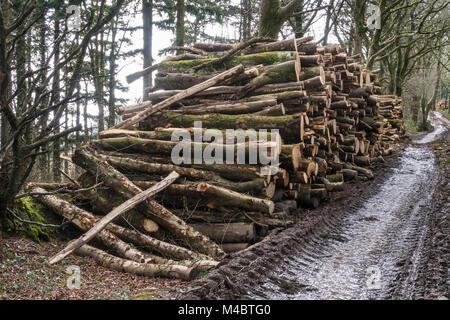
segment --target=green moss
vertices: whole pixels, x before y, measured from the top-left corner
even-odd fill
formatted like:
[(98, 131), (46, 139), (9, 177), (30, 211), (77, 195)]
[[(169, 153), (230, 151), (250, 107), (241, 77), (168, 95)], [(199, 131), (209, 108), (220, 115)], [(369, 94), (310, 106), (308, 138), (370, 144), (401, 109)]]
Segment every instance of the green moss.
[(415, 122), (411, 120), (405, 120), (404, 122), (405, 126), (405, 130), (408, 132), (419, 132), (420, 130), (419, 125)]
[(212, 58), (197, 60), (190, 60), (172, 61), (162, 62), (157, 71), (164, 73), (186, 73), (205, 74), (209, 74), (215, 71), (228, 69), (237, 65), (241, 64), (245, 67), (260, 65), (271, 65), (292, 60), (293, 60), (295, 55), (294, 52), (286, 51), (281, 51), (279, 52), (267, 52), (241, 56), (237, 56), (230, 59), (221, 66), (214, 66), (214, 68), (207, 68), (196, 71), (192, 70), (193, 67), (204, 63), (219, 60), (216, 58)]
[(450, 119), (450, 109), (446, 109), (444, 110), (439, 111), (447, 118)]
[[(30, 197), (27, 197), (16, 200), (12, 209), (18, 217), (19, 217), (23, 220), (42, 223), (55, 223), (56, 220), (53, 214), (44, 206), (32, 198)], [(7, 220), (6, 218), (5, 229), (8, 231), (13, 231), (18, 232), (21, 236), (29, 238), (39, 243), (42, 240), (49, 240), (55, 231), (55, 228), (41, 226), (20, 221), (11, 215)]]

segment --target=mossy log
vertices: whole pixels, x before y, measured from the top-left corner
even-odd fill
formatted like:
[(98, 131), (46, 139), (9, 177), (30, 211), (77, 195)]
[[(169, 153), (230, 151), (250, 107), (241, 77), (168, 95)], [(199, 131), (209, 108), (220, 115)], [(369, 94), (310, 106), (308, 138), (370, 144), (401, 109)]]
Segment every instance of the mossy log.
[(268, 52), (232, 57), (219, 66), (203, 68), (194, 72), (193, 68), (208, 62), (212, 64), (220, 58), (213, 58), (198, 60), (168, 61), (160, 63), (158, 68), (158, 72), (163, 73), (187, 73), (191, 72), (198, 75), (205, 74), (209, 74), (218, 70), (225, 70), (241, 64), (245, 67), (248, 67), (260, 65), (272, 65), (292, 60), (294, 59), (295, 53), (291, 51), (284, 51), (280, 52)]
[[(225, 183), (217, 181), (218, 180), (204, 181), (213, 185), (221, 187), (240, 193), (247, 193), (250, 195), (262, 198), (268, 199), (272, 199), (275, 193), (276, 186), (274, 182), (267, 182), (267, 179), (260, 178), (249, 181), (241, 182), (235, 182), (235, 183), (228, 181)], [(155, 182), (151, 180), (151, 177), (147, 176), (150, 180), (140, 181), (135, 181), (139, 187), (143, 188), (148, 187), (154, 184)], [(167, 191), (168, 194), (175, 195), (188, 195), (181, 192), (181, 189), (174, 187)], [(194, 182), (187, 181), (186, 184), (193, 184)]]
[(298, 135), (300, 122), (299, 115), (273, 116), (238, 115), (207, 114), (199, 115), (182, 115), (169, 111), (165, 111), (148, 118), (144, 126), (145, 129), (153, 129), (160, 126), (173, 127), (183, 127), (188, 128), (193, 127), (195, 121), (202, 121), (203, 127), (222, 129), (253, 129), (257, 130), (262, 129), (279, 129), (281, 136), (286, 143), (298, 143)]
[[(114, 127), (115, 129), (120, 128), (125, 129), (129, 129), (152, 114), (170, 106), (174, 104), (199, 92), (203, 91), (237, 75), (243, 73), (245, 70), (242, 65), (239, 65), (215, 76), (201, 83), (184, 90), (177, 94), (141, 111), (137, 114), (131, 118), (124, 121)], [(149, 100), (149, 106), (153, 103)]]
[[(250, 96), (255, 95), (280, 93), (290, 91), (306, 90), (316, 92), (325, 90), (325, 80), (322, 76), (318, 76), (299, 82), (294, 82), (270, 84), (261, 87), (250, 93)], [(215, 99), (223, 97), (224, 99), (228, 99), (233, 95), (235, 95), (243, 89), (243, 86), (220, 86), (218, 87), (213, 87), (197, 93), (191, 97), (212, 97)], [(181, 90), (168, 90), (166, 91), (162, 91), (151, 93), (147, 97), (149, 101), (155, 102), (159, 102), (183, 91)], [(135, 110), (142, 110), (145, 103), (128, 106), (121, 106), (120, 109), (122, 113), (126, 113), (135, 112)], [(186, 99), (180, 101), (185, 104)]]
[(261, 111), (268, 107), (277, 105), (277, 100), (273, 99), (269, 99), (271, 100), (253, 101), (245, 102), (229, 104), (202, 106), (191, 106), (172, 111), (177, 112), (184, 114), (203, 114), (208, 113), (231, 114), (243, 114), (252, 113), (256, 112)]
[[(188, 242), (193, 248), (201, 253), (207, 254), (215, 259), (220, 259), (224, 257), (224, 252), (214, 243), (207, 237), (199, 233), (193, 229), (182, 220), (152, 199), (149, 199), (139, 206), (144, 208), (143, 213), (148, 213), (147, 208), (152, 212), (149, 218), (155, 221), (168, 231)], [(80, 148), (75, 151), (73, 161), (79, 166), (95, 175), (108, 186), (114, 189), (117, 193), (126, 198), (130, 198), (143, 191), (121, 173), (105, 162), (102, 162), (90, 153), (84, 148)]]
[[(256, 89), (269, 84), (283, 83), (297, 81), (297, 76), (295, 70), (295, 61), (290, 61), (282, 63), (274, 65), (268, 66), (264, 68), (259, 76), (251, 80), (244, 88), (241, 95), (243, 95), (253, 91)], [(299, 73), (299, 80), (302, 81), (320, 76), (323, 80), (325, 78), (323, 69), (320, 65), (319, 67), (315, 67), (303, 68)], [(321, 81), (325, 83), (325, 80)]]
[[(219, 156), (221, 161), (225, 162), (225, 160), (232, 156), (234, 163), (240, 163), (243, 161), (247, 161), (253, 157), (255, 161), (269, 160), (280, 153), (281, 149), (279, 142), (253, 142), (253, 141), (235, 144), (222, 144), (216, 143), (212, 144), (206, 143), (199, 143), (185, 140), (180, 142), (160, 140), (144, 139), (127, 136), (126, 137), (112, 138), (91, 141), (90, 145), (97, 149), (106, 150), (121, 150), (127, 152), (139, 152), (163, 155), (172, 157), (172, 161), (177, 161), (174, 163), (204, 163), (204, 156), (209, 156), (214, 160), (215, 156)], [(260, 154), (257, 154), (261, 148), (267, 151), (267, 155)], [(200, 158), (196, 158), (197, 154)], [(254, 156), (258, 155), (258, 159)]]
[[(271, 180), (267, 173), (262, 171), (263, 167), (255, 165), (235, 164), (209, 164), (203, 163), (201, 164), (181, 164), (182, 167), (193, 168), (201, 170), (206, 170), (214, 172), (218, 174), (223, 178), (236, 182), (249, 181), (260, 178), (264, 178), (268, 183)], [(135, 153), (131, 154), (127, 153), (115, 152), (101, 151), (102, 154), (110, 156), (125, 158), (132, 156), (134, 159), (146, 162), (166, 164), (172, 164), (171, 159), (166, 157), (149, 154)], [(92, 183), (87, 186), (94, 185)]]
[[(124, 137), (128, 136), (145, 139), (160, 140), (171, 140), (174, 133), (189, 132), (193, 141), (194, 139), (194, 128), (155, 128), (154, 131), (127, 130), (123, 129), (110, 129), (100, 132), (99, 135), (100, 139)], [(281, 136), (277, 133), (273, 133), (269, 131), (265, 132), (243, 130), (240, 135), (244, 138), (244, 142), (248, 142), (254, 136), (251, 134), (256, 133), (254, 137), (257, 141), (265, 140), (266, 141), (279, 141), (281, 145)], [(222, 135), (224, 143), (234, 144), (238, 142), (239, 135), (227, 135), (227, 131), (225, 130), (202, 128), (202, 137), (206, 134), (215, 136)], [(68, 186), (65, 184), (51, 184), (55, 185), (54, 189), (66, 187)], [(196, 132), (197, 132), (201, 129), (195, 128)], [(279, 108), (280, 104), (273, 107)]]
[(129, 157), (119, 157), (109, 156), (101, 154), (95, 155), (100, 159), (107, 162), (117, 169), (122, 171), (125, 170), (131, 172), (140, 172), (152, 174), (167, 174), (173, 171), (177, 172), (180, 176), (188, 178), (195, 181), (207, 181), (215, 185), (227, 188), (231, 190), (244, 193), (263, 194), (263, 190), (268, 186), (267, 180), (263, 178), (258, 178), (245, 182), (235, 182), (224, 179), (213, 171), (203, 170), (185, 167), (177, 166), (169, 164), (151, 163), (133, 159)]
[(155, 78), (155, 85), (153, 88), (154, 91), (161, 89), (166, 90), (184, 90), (201, 83), (211, 78), (212, 76), (193, 75), (180, 73), (158, 73)]
[[(293, 39), (287, 39), (285, 40), (278, 41), (270, 43), (259, 44), (245, 50), (244, 49), (244, 53), (255, 53), (275, 51), (295, 51), (295, 45)], [(300, 54), (312, 55), (317, 53), (317, 45), (311, 41), (311, 37), (307, 37), (305, 38), (297, 39), (297, 49)]]

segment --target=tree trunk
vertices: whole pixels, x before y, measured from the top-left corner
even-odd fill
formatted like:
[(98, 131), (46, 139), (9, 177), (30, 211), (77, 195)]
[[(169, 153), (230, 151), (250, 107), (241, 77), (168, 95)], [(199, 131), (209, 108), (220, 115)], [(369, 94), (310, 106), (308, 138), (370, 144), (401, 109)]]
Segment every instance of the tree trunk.
[(259, 36), (263, 37), (267, 37), (277, 39), (278, 35), (285, 21), (290, 18), (297, 8), (302, 4), (303, 0), (291, 0), (288, 4), (283, 7), (281, 7), (279, 0), (261, 0), (260, 6), (259, 29)]
[[(153, 27), (153, 13), (152, 15), (153, 7), (153, 0), (142, 0), (142, 5), (143, 27), (143, 44), (144, 66), (143, 64), (144, 69), (150, 67), (153, 63), (152, 53)], [(146, 97), (146, 88), (152, 87), (152, 73), (150, 72), (144, 76), (143, 87), (143, 100), (147, 100)]]
[(183, 47), (184, 45), (185, 29), (185, 0), (177, 0), (176, 7), (177, 16), (176, 19), (176, 36), (175, 45), (178, 46)]
[[(70, 221), (83, 231), (87, 231), (95, 226), (95, 217), (88, 212), (53, 195), (42, 195), (37, 196), (38, 200), (48, 207), (53, 211)], [(129, 259), (141, 263), (147, 263), (153, 260), (146, 257), (143, 253), (121, 240), (109, 231), (107, 230), (102, 230), (96, 234), (96, 238), (102, 242), (106, 246), (112, 249), (125, 259)], [(31, 191), (38, 193), (45, 193), (45, 190), (40, 188), (35, 188)], [(57, 261), (52, 258), (49, 262)], [(58, 256), (53, 257), (58, 259)]]

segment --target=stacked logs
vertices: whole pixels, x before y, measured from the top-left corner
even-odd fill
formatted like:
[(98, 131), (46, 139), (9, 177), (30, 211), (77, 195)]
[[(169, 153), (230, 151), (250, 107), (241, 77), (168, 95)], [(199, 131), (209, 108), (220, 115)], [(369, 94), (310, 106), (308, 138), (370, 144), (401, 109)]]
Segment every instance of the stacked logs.
[[(220, 83), (174, 103), (164, 110), (141, 120), (138, 130), (115, 129), (102, 132), (99, 140), (91, 143), (104, 159), (120, 170), (126, 170), (141, 185), (150, 185), (154, 179), (147, 174), (165, 173), (173, 169), (179, 173), (188, 169), (193, 172), (181, 174), (187, 179), (183, 186), (170, 188), (160, 200), (187, 221), (197, 226), (201, 231), (222, 243), (240, 242), (238, 248), (245, 247), (245, 243), (256, 240), (259, 234), (271, 227), (294, 223), (296, 217), (289, 214), (299, 206), (315, 208), (332, 193), (344, 190), (344, 182), (374, 178), (370, 168), (392, 152), (391, 143), (398, 140), (403, 131), (398, 97), (377, 95), (377, 76), (364, 69), (357, 57), (348, 57), (344, 50), (335, 45), (317, 48), (310, 37), (296, 40), (232, 45), (196, 43), (193, 48), (171, 48), (191, 53), (186, 60), (183, 56), (166, 60), (151, 68), (157, 71), (154, 87), (148, 89), (147, 101), (137, 105), (116, 108), (124, 120), (135, 117), (143, 110), (160, 103), (231, 68), (241, 65), (245, 68), (243, 72)], [(172, 149), (178, 142), (170, 141), (174, 134), (186, 131), (194, 139), (195, 121), (200, 121), (203, 127), (197, 130), (200, 135), (221, 133), (225, 142), (238, 143), (226, 136), (226, 129), (242, 129), (245, 135), (249, 129), (279, 129), (279, 137), (267, 136), (265, 141), (278, 141), (281, 168), (275, 177), (260, 174), (262, 165), (184, 164), (174, 166), (170, 157)], [(225, 189), (275, 202), (275, 209), (248, 207), (239, 199), (232, 201), (224, 197)], [(213, 188), (224, 188), (217, 192), (203, 193), (205, 180)], [(234, 226), (237, 231), (247, 235), (234, 238)], [(244, 223), (256, 224), (256, 236), (253, 226), (244, 228)], [(229, 222), (228, 232), (222, 232), (223, 224)], [(261, 215), (257, 218), (252, 216), (256, 211)]]
[[(99, 133), (99, 138), (76, 150), (71, 160), (87, 171), (76, 182), (85, 190), (100, 182), (108, 188), (91, 190), (82, 194), (95, 214), (104, 214), (139, 192), (153, 186), (169, 173), (175, 171), (181, 177), (153, 198), (151, 205), (144, 205), (127, 213), (121, 227), (131, 226), (138, 233), (185, 248), (217, 260), (223, 259), (223, 253), (241, 250), (262, 239), (271, 229), (293, 225), (300, 217), (298, 207), (317, 208), (320, 203), (344, 191), (346, 183), (374, 178), (372, 167), (394, 151), (392, 146), (404, 132), (400, 102), (397, 97), (378, 95), (377, 76), (364, 69), (357, 57), (350, 57), (337, 45), (318, 48), (311, 38), (270, 42), (265, 39), (256, 39), (234, 45), (196, 43), (193, 48), (168, 48), (185, 54), (170, 58), (141, 72), (129, 76), (130, 81), (157, 69), (154, 87), (148, 88), (146, 101), (136, 105), (116, 107), (124, 122), (109, 130)], [(203, 161), (203, 154), (223, 157), (223, 163)], [(264, 156), (258, 155), (257, 161), (249, 162), (255, 149), (266, 151)], [(279, 157), (279, 169), (266, 160)], [(241, 129), (237, 136), (227, 134), (229, 129)], [(243, 156), (246, 164), (237, 164)], [(110, 229), (113, 233), (119, 230), (117, 226)]]

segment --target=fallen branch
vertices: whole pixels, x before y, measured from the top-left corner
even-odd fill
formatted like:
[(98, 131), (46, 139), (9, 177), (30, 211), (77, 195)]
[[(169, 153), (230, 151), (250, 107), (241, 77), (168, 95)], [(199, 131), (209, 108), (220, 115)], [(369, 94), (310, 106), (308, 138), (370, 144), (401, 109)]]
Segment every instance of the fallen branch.
[(140, 203), (162, 190), (169, 185), (179, 177), (178, 173), (173, 172), (167, 177), (159, 183), (150, 188), (143, 192), (138, 194), (117, 207), (95, 224), (95, 226), (75, 241), (71, 243), (65, 248), (49, 260), (49, 264), (53, 264), (58, 262), (75, 250), (83, 245), (92, 239), (98, 233), (102, 230), (111, 222), (125, 212), (133, 208)]

